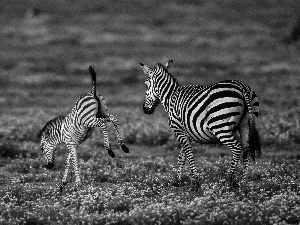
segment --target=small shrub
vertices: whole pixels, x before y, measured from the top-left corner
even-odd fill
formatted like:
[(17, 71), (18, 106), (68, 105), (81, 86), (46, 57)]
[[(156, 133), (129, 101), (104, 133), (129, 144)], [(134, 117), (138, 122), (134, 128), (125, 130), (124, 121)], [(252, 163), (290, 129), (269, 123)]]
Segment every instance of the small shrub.
[(15, 158), (19, 156), (21, 156), (25, 157), (27, 152), (23, 150), (21, 150), (17, 144), (14, 144), (10, 142), (5, 142), (0, 144), (0, 157), (7, 158)]
[(21, 142), (25, 141), (38, 143), (40, 141), (37, 137), (38, 132), (43, 126), (45, 121), (46, 121), (53, 117), (52, 115), (47, 115), (44, 111), (32, 109), (27, 114), (20, 116), (15, 116), (7, 115), (3, 116), (0, 122), (0, 135), (4, 140), (8, 140), (16, 142)]
[(124, 141), (127, 143), (133, 144), (154, 145), (161, 145), (166, 144), (169, 140), (172, 134), (172, 132), (167, 125), (159, 121), (151, 122), (153, 121), (135, 121), (133, 122), (129, 122), (124, 125), (123, 125), (122, 129), (124, 130), (123, 135), (124, 133)]

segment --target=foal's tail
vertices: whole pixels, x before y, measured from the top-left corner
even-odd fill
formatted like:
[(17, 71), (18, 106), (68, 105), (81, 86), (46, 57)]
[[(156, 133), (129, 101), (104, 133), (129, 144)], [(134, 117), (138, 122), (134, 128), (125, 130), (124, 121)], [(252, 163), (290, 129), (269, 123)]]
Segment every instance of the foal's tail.
[(92, 84), (91, 92), (95, 98), (97, 98), (96, 89), (96, 73), (93, 66), (91, 64), (89, 67), (89, 71), (91, 76)]
[[(258, 157), (260, 157), (262, 153), (261, 150), (261, 146), (260, 137), (258, 131), (256, 127), (255, 120), (255, 116), (258, 116), (258, 113), (253, 111), (253, 106), (258, 107), (259, 105), (258, 99), (254, 91), (252, 91), (252, 102), (250, 99), (250, 91), (246, 90), (244, 90), (243, 93), (244, 97), (248, 110), (249, 116), (249, 120), (248, 124), (249, 128), (249, 149), (252, 160), (255, 161), (255, 155), (256, 153)], [(253, 100), (253, 105), (252, 103)]]

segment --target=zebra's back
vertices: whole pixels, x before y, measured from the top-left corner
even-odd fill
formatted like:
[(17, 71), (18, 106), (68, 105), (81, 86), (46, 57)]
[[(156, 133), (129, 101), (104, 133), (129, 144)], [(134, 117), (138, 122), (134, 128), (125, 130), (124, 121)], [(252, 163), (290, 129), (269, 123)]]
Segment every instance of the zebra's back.
[(224, 81), (206, 86), (189, 85), (183, 86), (173, 95), (171, 103), (174, 119), (181, 123), (181, 126), (191, 138), (201, 143), (213, 143), (217, 142), (216, 133), (223, 132), (227, 130), (236, 131), (242, 118), (247, 115), (247, 107), (244, 96), (244, 92), (248, 93), (252, 101), (251, 104), (253, 108), (254, 115), (258, 116), (258, 100), (255, 93), (246, 85), (242, 81), (230, 80), (228, 81)]

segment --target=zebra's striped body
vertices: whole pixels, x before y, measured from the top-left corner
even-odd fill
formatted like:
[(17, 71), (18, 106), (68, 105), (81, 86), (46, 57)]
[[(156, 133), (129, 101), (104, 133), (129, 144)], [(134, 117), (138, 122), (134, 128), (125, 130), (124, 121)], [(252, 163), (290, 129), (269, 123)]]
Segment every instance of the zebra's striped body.
[(67, 115), (57, 117), (47, 122), (43, 129), (40, 131), (39, 136), (41, 139), (41, 149), (46, 157), (47, 163), (46, 168), (50, 169), (54, 167), (55, 152), (59, 144), (64, 143), (66, 144), (69, 151), (67, 159), (66, 166), (62, 181), (61, 190), (63, 189), (66, 184), (68, 172), (70, 165), (70, 161), (72, 162), (75, 173), (76, 181), (76, 185), (79, 186), (81, 182), (77, 158), (77, 150), (79, 145), (84, 141), (91, 136), (96, 126), (97, 127), (101, 127), (103, 131), (105, 148), (111, 157), (116, 156), (109, 146), (107, 122), (112, 122), (115, 128), (119, 144), (123, 151), (128, 153), (129, 151), (127, 147), (123, 143), (119, 129), (119, 122), (117, 116), (109, 113), (106, 106), (105, 99), (101, 96), (96, 94), (96, 75), (92, 67), (89, 67), (93, 83), (91, 93), (83, 94), (77, 101), (71, 112)]
[[(200, 143), (212, 143), (219, 142), (219, 139), (222, 138), (229, 133), (237, 131), (241, 120), (247, 113), (247, 107), (243, 95), (243, 89), (250, 88), (240, 81), (232, 80), (229, 80), (206, 86), (187, 85), (178, 89), (172, 97), (170, 104), (170, 109), (172, 112), (174, 122), (177, 121), (183, 126), (186, 133), (194, 140)], [(255, 92), (250, 92), (252, 99), (252, 107), (255, 115), (258, 116), (258, 103)], [(225, 125), (229, 130), (224, 130)]]
[[(145, 83), (147, 87), (146, 100), (143, 107), (146, 114), (152, 114), (156, 106), (161, 102), (169, 117), (169, 124), (176, 136), (182, 147), (178, 160), (179, 168), (177, 174), (178, 180), (181, 180), (181, 172), (187, 157), (192, 173), (193, 179), (197, 179), (198, 174), (195, 166), (193, 154), (191, 150), (190, 139), (202, 143), (215, 143), (220, 142), (227, 146), (232, 152), (232, 160), (229, 172), (231, 182), (233, 179), (236, 165), (240, 157), (242, 151), (244, 150), (243, 156), (244, 170), (243, 179), (245, 179), (248, 168), (250, 155), (255, 160), (255, 152), (261, 155), (260, 143), (258, 133), (255, 127), (255, 116), (258, 117), (259, 105), (258, 99), (254, 91), (248, 86), (241, 81), (233, 80), (224, 81), (206, 86), (192, 85), (180, 86), (177, 81), (168, 71), (174, 61), (170, 60), (166, 66), (159, 64), (153, 69), (141, 63), (142, 68), (148, 77)], [(237, 139), (235, 135), (238, 130), (240, 136), (241, 142)]]

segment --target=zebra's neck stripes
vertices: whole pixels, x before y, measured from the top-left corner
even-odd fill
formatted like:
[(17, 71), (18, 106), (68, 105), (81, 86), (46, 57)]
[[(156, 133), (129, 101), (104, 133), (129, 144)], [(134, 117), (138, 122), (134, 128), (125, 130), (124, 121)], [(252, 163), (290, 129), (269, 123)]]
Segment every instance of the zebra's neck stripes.
[(165, 69), (163, 65), (159, 64), (157, 66), (156, 74), (155, 72), (157, 83), (157, 88), (160, 101), (167, 112), (169, 111), (169, 106), (172, 96), (177, 90), (180, 87), (178, 81)]

